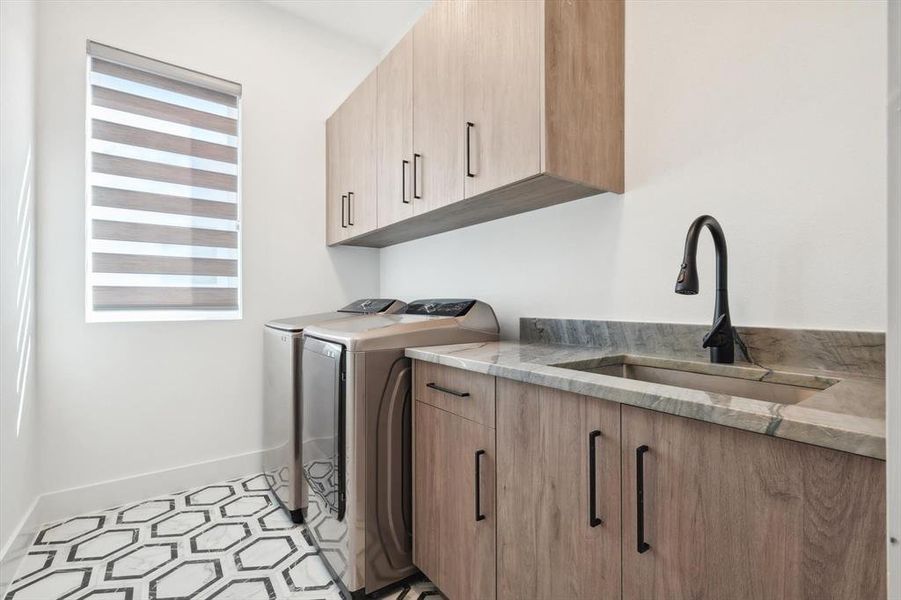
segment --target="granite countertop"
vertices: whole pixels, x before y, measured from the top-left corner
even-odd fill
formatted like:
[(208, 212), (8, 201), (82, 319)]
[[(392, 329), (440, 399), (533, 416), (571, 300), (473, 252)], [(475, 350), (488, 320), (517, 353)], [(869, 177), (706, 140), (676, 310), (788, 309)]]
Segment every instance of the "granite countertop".
[[(647, 353), (620, 348), (533, 342), (502, 341), (498, 342), (413, 348), (407, 349), (406, 355), (411, 358), (490, 375), (549, 387), (635, 406), (885, 460), (885, 380), (871, 372), (854, 372), (754, 362), (737, 362), (733, 365), (717, 365), (699, 359), (697, 355), (686, 357), (674, 352)], [(780, 403), (647, 382), (572, 368), (602, 370), (617, 363), (685, 370), (708, 375), (727, 375), (735, 378), (817, 388), (799, 401)], [(555, 365), (567, 364), (570, 369)]]

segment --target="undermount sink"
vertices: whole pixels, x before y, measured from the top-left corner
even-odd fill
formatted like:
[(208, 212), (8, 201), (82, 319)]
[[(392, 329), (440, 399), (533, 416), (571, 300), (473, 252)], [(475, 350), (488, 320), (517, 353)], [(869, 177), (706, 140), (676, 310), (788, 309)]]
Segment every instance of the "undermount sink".
[[(793, 384), (779, 383), (748, 378), (747, 369), (716, 365), (721, 374), (696, 372), (709, 365), (677, 361), (678, 367), (669, 368), (642, 363), (641, 357), (630, 356), (552, 365), (557, 367), (671, 386), (783, 404), (796, 404), (833, 385), (838, 381), (799, 374), (791, 374)], [(736, 377), (725, 374), (730, 368), (735, 369)], [(771, 372), (770, 376), (778, 378), (779, 374)], [(738, 376), (740, 372), (745, 376)]]

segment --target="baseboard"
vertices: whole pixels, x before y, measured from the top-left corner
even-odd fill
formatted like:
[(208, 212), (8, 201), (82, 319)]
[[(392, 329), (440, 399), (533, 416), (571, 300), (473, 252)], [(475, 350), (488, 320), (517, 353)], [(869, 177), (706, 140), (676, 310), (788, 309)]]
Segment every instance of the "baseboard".
[(103, 510), (156, 496), (214, 483), (262, 471), (262, 450), (182, 466), (83, 486), (44, 493), (37, 497), (15, 532), (0, 553), (0, 599), (17, 570), (19, 562), (42, 524), (72, 517), (97, 510)]
[(0, 549), (0, 598), (4, 598), (7, 591), (17, 571), (21, 560), (26, 553), (37, 531), (40, 521), (38, 517), (38, 507), (40, 500), (40, 495), (34, 500), (17, 526), (13, 534)]
[(38, 514), (41, 524), (83, 514), (90, 511), (106, 509), (164, 494), (213, 483), (262, 471), (262, 450), (248, 453), (112, 480), (75, 488), (71, 488), (42, 494), (38, 506)]

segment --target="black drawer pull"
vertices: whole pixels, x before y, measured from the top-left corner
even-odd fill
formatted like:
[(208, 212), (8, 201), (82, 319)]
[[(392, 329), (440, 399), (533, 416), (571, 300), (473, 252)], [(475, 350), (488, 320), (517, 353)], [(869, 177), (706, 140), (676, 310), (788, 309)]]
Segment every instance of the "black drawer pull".
[(354, 225), (353, 218), (353, 198), (354, 192), (347, 192), (348, 204), (348, 215), (347, 222), (348, 220), (348, 225), (352, 226)]
[[(402, 160), (402, 184), (401, 188), (402, 194), (402, 203), (407, 203), (411, 202), (407, 199), (406, 187), (407, 171), (407, 166), (410, 162), (406, 160)], [(415, 183), (415, 174), (414, 176), (414, 185)]]
[(345, 194), (341, 196), (341, 208), (342, 228), (347, 228), (346, 218), (346, 210), (345, 206), (347, 201), (347, 195)]
[(438, 385), (434, 383), (427, 383), (426, 387), (436, 390), (440, 392), (452, 395), (459, 397), (469, 397), (471, 393), (467, 392), (460, 392), (443, 387)]
[(420, 166), (422, 155), (414, 152), (413, 159), (413, 175), (412, 190), (414, 199), (422, 199), (420, 187), (421, 187), (419, 172), (423, 168)]
[(466, 176), (471, 178), (476, 176), (471, 169), (471, 129), (475, 127), (475, 124), (467, 121), (466, 126), (465, 150), (466, 156)]
[(636, 513), (637, 535), (637, 553), (643, 553), (649, 550), (651, 546), (644, 539), (644, 454), (649, 451), (648, 445), (640, 445), (636, 450)]
[(481, 467), (480, 469), (481, 462), (480, 457), (486, 454), (486, 450), (477, 450), (475, 453), (475, 520), (479, 521), (483, 520), (487, 517), (481, 512), (481, 495), (480, 491)]
[(601, 432), (597, 429), (589, 433), (589, 523), (590, 527), (595, 527), (602, 524), (603, 520), (597, 516), (597, 485), (596, 442), (597, 438), (601, 436)]

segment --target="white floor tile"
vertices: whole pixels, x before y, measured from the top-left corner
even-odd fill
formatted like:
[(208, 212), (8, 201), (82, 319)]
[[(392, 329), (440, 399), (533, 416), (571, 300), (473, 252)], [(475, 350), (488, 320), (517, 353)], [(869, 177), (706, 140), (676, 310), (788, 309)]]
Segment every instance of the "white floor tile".
[[(305, 540), (303, 526), (295, 525), (266, 488), (271, 476), (259, 474), (44, 525), (20, 565), (16, 578), (3, 600), (162, 600), (169, 598), (188, 598), (200, 600), (341, 600), (340, 589), (327, 570), (318, 551)], [(438, 595), (431, 583), (420, 582), (393, 590), (385, 597), (417, 600), (421, 597)]]

